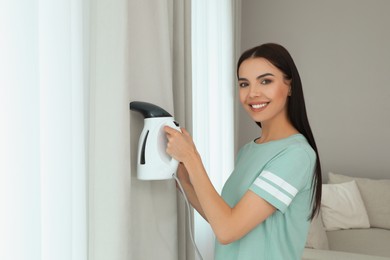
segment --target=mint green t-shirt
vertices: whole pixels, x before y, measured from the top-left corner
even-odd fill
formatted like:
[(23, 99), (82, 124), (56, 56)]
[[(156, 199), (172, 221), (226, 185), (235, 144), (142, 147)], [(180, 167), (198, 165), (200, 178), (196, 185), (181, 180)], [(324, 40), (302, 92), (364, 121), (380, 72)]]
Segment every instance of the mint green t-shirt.
[(284, 139), (258, 144), (253, 141), (245, 145), (238, 153), (235, 165), (235, 169), (225, 184), (221, 194), (223, 198), (232, 208), (236, 205), (247, 191), (250, 190), (274, 206), (277, 210), (262, 223), (257, 226), (242, 238), (227, 245), (223, 245), (216, 241), (215, 260), (296, 260), (301, 259), (309, 227), (308, 218), (311, 212), (312, 179), (316, 161), (316, 154), (302, 134), (296, 134)]

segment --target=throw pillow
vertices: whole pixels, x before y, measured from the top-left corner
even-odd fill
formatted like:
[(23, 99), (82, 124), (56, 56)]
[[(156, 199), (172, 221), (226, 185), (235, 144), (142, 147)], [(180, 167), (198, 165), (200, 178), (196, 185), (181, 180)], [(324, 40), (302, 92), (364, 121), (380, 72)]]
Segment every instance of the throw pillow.
[(326, 230), (329, 231), (341, 229), (360, 228), (369, 228), (370, 225), (366, 209), (355, 181), (336, 184), (322, 184), (322, 192), (321, 209), (323, 222)]
[(351, 177), (330, 172), (328, 176), (329, 180), (329, 183), (341, 183), (350, 181), (355, 180), (359, 189), (362, 198), (366, 208), (370, 223), (371, 227), (390, 229), (390, 180), (377, 180), (366, 178), (361, 178)]
[(320, 211), (319, 214), (315, 216), (311, 222), (307, 239), (305, 247), (308, 248), (318, 249), (325, 250), (329, 250), (329, 245), (328, 240), (325, 229), (323, 225), (322, 216)]

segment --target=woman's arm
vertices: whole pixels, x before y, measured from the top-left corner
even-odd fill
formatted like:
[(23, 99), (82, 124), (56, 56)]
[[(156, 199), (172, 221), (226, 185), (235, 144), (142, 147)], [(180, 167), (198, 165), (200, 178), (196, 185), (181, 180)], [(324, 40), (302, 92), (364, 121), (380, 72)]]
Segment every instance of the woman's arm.
[(184, 164), (180, 163), (177, 172), (177, 176), (180, 181), (180, 183), (182, 186), (186, 196), (193, 208), (207, 221), (207, 219), (202, 208), (195, 191), (193, 185), (191, 184), (188, 172), (185, 167)]
[(276, 211), (275, 207), (251, 191), (248, 191), (238, 203), (232, 208), (222, 199), (213, 186), (204, 168), (203, 164), (190, 135), (185, 129), (182, 129), (182, 133), (170, 127), (164, 127), (169, 141), (167, 147), (167, 151), (170, 155), (183, 163), (187, 170), (196, 195), (200, 205), (218, 240), (223, 244), (227, 244), (239, 239), (242, 237)]

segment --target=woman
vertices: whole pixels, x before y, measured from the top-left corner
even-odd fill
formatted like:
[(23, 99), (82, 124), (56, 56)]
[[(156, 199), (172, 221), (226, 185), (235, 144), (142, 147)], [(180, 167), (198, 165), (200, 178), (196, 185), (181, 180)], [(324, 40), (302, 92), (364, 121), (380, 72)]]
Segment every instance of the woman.
[(210, 224), (217, 238), (215, 254), (215, 259), (227, 260), (268, 259), (274, 260), (301, 259), (308, 231), (310, 220), (318, 213), (321, 197), (321, 172), (319, 156), (307, 117), (300, 77), (296, 67), (288, 51), (282, 46), (270, 43), (253, 48), (243, 53), (237, 64), (237, 73), (240, 102), (247, 113), (261, 128), (261, 136), (241, 148), (236, 159), (235, 169), (225, 184), (221, 196), (216, 191), (210, 181), (191, 137), (185, 129), (180, 132), (168, 127), (164, 128), (168, 138), (167, 153), (181, 162), (178, 171), (178, 176), (192, 205)]

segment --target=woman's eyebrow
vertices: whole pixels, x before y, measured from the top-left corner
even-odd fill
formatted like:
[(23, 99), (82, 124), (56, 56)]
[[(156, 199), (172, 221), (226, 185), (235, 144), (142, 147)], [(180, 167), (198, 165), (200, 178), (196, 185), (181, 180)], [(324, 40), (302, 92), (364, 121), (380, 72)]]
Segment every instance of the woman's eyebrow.
[(264, 74), (257, 76), (256, 79), (258, 79), (268, 76), (275, 76), (271, 73), (264, 73)]
[[(268, 76), (275, 76), (271, 73), (266, 73), (262, 74), (256, 77), (256, 79), (258, 79)], [(237, 81), (248, 81), (248, 79), (246, 78), (241, 77), (237, 79), (239, 80)]]

